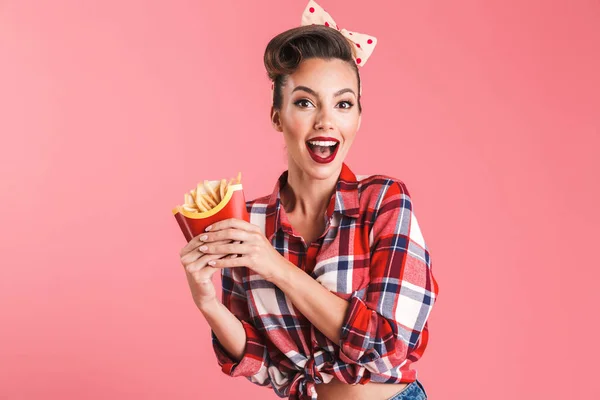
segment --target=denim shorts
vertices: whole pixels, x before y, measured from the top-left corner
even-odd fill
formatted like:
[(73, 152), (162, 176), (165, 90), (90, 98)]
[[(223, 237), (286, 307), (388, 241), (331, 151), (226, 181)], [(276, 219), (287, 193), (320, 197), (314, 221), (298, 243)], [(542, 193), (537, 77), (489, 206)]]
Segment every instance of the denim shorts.
[(396, 394), (387, 400), (427, 400), (427, 395), (423, 386), (417, 379), (409, 384), (400, 392)]

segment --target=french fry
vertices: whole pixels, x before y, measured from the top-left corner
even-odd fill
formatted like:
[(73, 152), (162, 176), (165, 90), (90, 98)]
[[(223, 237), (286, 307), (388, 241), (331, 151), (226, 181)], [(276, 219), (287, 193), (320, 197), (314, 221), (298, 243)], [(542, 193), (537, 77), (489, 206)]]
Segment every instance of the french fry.
[(226, 179), (221, 179), (220, 186), (220, 191), (221, 201), (223, 200), (227, 191), (227, 183)]
[(217, 205), (212, 198), (211, 198), (204, 193), (203, 185), (200, 183), (198, 183), (196, 188), (196, 192), (197, 196), (201, 196), (208, 207), (209, 209), (214, 207)]
[(204, 193), (200, 194), (200, 195), (204, 205), (205, 204), (209, 210), (215, 207), (216, 205), (212, 199), (211, 200), (210, 196)]
[(238, 174), (237, 179), (237, 184), (240, 184), (241, 182), (242, 175), (241, 170)]
[(184, 196), (185, 200), (183, 206), (184, 209), (191, 212), (197, 212), (199, 211), (196, 205), (194, 200), (193, 191), (189, 191), (191, 192), (185, 194)]
[(211, 208), (206, 203), (202, 196), (197, 193), (196, 192), (195, 201), (195, 202), (197, 206), (200, 211), (205, 212), (209, 210)]
[(198, 210), (200, 210), (200, 212), (205, 212), (209, 210), (207, 209), (205, 205), (200, 203), (201, 204), (197, 204)]
[(210, 208), (213, 208), (217, 206), (217, 204), (209, 194), (204, 193), (201, 195)]
[(204, 186), (206, 189), (207, 193), (215, 202), (215, 207), (218, 203), (219, 204), (220, 201), (217, 194), (216, 194), (214, 189), (212, 187), (208, 182), (208, 180), (204, 180)]
[(196, 207), (189, 206), (187, 205), (183, 205), (182, 208), (187, 211), (192, 212), (198, 212), (198, 209), (197, 211)]
[(205, 203), (201, 196), (197, 196), (196, 201), (197, 206), (198, 208), (201, 212), (205, 212), (209, 211), (210, 207)]

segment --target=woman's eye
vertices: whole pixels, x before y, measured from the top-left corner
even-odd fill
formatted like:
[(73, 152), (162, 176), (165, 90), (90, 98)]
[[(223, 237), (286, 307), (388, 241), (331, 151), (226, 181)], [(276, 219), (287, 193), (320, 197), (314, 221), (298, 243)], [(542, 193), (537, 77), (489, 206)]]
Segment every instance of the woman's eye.
[(338, 104), (344, 104), (344, 103), (348, 105), (345, 107), (341, 107), (347, 109), (348, 109), (352, 107), (353, 105), (353, 103), (349, 101), (343, 101)]
[(302, 108), (307, 108), (300, 105), (301, 103), (304, 104), (311, 104), (310, 101), (309, 101), (305, 99), (302, 99), (297, 101), (293, 104), (295, 104), (301, 107)]

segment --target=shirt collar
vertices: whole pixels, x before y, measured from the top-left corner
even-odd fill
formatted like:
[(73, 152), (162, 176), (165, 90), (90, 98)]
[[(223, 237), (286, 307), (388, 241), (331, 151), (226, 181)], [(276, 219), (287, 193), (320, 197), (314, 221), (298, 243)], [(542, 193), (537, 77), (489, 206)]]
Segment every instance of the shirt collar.
[[(335, 191), (331, 196), (327, 210), (327, 219), (329, 220), (335, 211), (351, 218), (356, 218), (360, 215), (359, 204), (358, 182), (356, 177), (347, 164), (342, 163), (342, 169), (337, 181)], [(280, 196), (280, 190), (287, 181), (289, 169), (280, 175), (270, 196), (266, 211), (267, 216), (275, 216), (275, 224), (273, 232), (269, 239), (281, 228), (286, 232), (291, 234), (291, 227), (281, 203)]]

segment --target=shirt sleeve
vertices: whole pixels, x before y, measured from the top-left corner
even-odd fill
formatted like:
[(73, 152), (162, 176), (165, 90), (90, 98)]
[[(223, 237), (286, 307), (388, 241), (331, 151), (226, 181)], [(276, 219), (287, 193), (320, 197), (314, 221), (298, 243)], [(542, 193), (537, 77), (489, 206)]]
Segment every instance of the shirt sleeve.
[(346, 363), (357, 364), (374, 373), (383, 373), (404, 363), (418, 343), (422, 332), (426, 341), (427, 337), (426, 322), (438, 294), (438, 286), (433, 276), (430, 256), (414, 214), (410, 196), (404, 183), (396, 180), (384, 187), (385, 191), (376, 215), (369, 238), (371, 252), (370, 281), (363, 300), (357, 291), (352, 294), (342, 327), (340, 343), (340, 359)]
[(211, 328), (211, 333), (213, 348), (219, 365), (224, 373), (232, 377), (243, 376), (253, 383), (261, 386), (272, 387), (267, 370), (270, 360), (264, 337), (250, 322), (247, 299), (240, 275), (245, 267), (221, 268), (222, 294), (222, 303), (242, 322), (246, 335), (246, 344), (242, 359), (238, 361), (232, 359)]

